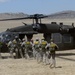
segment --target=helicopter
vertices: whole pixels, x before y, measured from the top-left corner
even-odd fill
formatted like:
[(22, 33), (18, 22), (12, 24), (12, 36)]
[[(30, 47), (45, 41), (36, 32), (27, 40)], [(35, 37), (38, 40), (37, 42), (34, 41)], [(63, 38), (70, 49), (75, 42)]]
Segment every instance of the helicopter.
[[(59, 46), (59, 50), (64, 50), (75, 49), (75, 30), (74, 23), (71, 24), (73, 25), (63, 25), (63, 23), (58, 24), (55, 22), (51, 22), (50, 24), (46, 24), (41, 22), (41, 19), (44, 18), (48, 17), (48, 16), (41, 14), (33, 14), (35, 15), (31, 15), (27, 17), (19, 18), (5, 19), (0, 20), (1, 21), (16, 20), (29, 19), (33, 19), (33, 24), (31, 24), (29, 25), (24, 23), (24, 26), (20, 26), (15, 28), (8, 29), (4, 32), (7, 32), (7, 34), (10, 33), (14, 33), (13, 36), (14, 34), (18, 34), (18, 35), (21, 39), (26, 35), (28, 40), (31, 40), (33, 36), (33, 34), (43, 33), (43, 36), (47, 42), (50, 42), (51, 37), (58, 46)], [(12, 34), (11, 36), (12, 38)]]

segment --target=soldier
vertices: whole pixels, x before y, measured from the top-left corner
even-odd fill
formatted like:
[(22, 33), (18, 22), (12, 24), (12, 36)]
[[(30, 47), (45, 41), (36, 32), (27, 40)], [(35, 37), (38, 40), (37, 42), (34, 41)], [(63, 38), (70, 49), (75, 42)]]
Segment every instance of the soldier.
[(30, 41), (26, 41), (25, 44), (25, 48), (26, 58), (31, 58), (33, 55), (32, 44)]
[(34, 53), (33, 51), (34, 59), (35, 57), (38, 63), (39, 61), (40, 55), (40, 51), (39, 46), (40, 48), (40, 43), (38, 38), (37, 37), (34, 43)]
[(23, 55), (26, 59), (26, 51), (25, 47), (26, 41), (24, 37), (22, 40), (21, 48), (23, 51)]
[(15, 46), (16, 58), (20, 58), (19, 57), (23, 58), (23, 54), (21, 48), (21, 43), (22, 43), (18, 36), (15, 36), (15, 39), (13, 41), (17, 42), (15, 44)]
[(47, 40), (46, 42), (44, 38), (43, 40), (42, 38), (40, 46), (41, 48), (41, 61), (43, 61), (43, 63), (46, 63), (46, 48), (45, 48), (47, 44)]
[(52, 56), (52, 64), (51, 62), (50, 67), (53, 67), (51, 66), (56, 67), (55, 55), (55, 51), (59, 48), (58, 47), (53, 41), (53, 39), (50, 40), (52, 41), (48, 44), (47, 44), (46, 48), (50, 47), (49, 48), (50, 52), (49, 56), (49, 60)]
[(15, 45), (13, 44), (16, 43), (10, 40), (7, 45), (9, 49), (11, 58), (14, 58), (13, 52), (14, 52)]

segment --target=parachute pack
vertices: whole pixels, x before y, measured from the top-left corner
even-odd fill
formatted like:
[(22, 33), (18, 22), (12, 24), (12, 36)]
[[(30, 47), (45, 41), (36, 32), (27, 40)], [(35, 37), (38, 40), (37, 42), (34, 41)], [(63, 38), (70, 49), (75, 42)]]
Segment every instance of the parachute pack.
[(41, 48), (44, 49), (47, 44), (46, 40), (45, 42), (44, 40), (41, 44)]
[(49, 45), (51, 46), (49, 47), (53, 48), (57, 45), (53, 43)]
[(31, 45), (30, 44), (29, 40), (28, 42), (26, 42), (27, 45)]
[(25, 45), (26, 48), (32, 48), (31, 44), (28, 40)]
[(37, 41), (33, 43), (36, 45), (34, 45), (35, 49), (38, 49), (39, 47), (39, 42)]
[(55, 43), (51, 43), (50, 46), (50, 50), (56, 50), (57, 48), (56, 44)]

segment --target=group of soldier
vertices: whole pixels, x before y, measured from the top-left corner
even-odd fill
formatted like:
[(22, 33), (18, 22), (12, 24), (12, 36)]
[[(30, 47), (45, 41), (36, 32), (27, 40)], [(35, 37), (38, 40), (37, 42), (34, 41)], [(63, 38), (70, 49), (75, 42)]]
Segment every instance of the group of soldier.
[[(10, 41), (12, 40), (9, 41), (7, 45), (9, 49), (11, 59), (12, 58), (22, 58), (29, 59), (33, 58), (37, 60), (38, 63), (41, 63), (42, 62), (47, 65), (50, 64), (50, 67), (56, 67), (55, 56), (55, 52), (58, 48), (58, 47), (53, 41), (53, 39), (50, 40), (50, 43), (49, 43), (44, 39), (41, 40), (41, 43), (37, 37), (35, 41), (32, 40), (28, 41), (29, 40), (26, 41), (24, 37), (21, 41), (17, 36), (16, 36), (14, 40)], [(50, 61), (50, 59), (52, 56), (52, 61)], [(14, 55), (15, 52), (15, 57)]]

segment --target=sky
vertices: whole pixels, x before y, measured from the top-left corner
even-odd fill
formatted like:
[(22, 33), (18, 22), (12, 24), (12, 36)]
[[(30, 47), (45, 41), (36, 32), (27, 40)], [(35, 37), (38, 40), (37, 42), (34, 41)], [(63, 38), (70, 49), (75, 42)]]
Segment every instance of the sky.
[(22, 12), (28, 14), (37, 14), (35, 13), (44, 14), (50, 14), (63, 11), (67, 10), (71, 10), (75, 11), (75, 0), (0, 0), (0, 13), (5, 13), (9, 12), (13, 13)]

